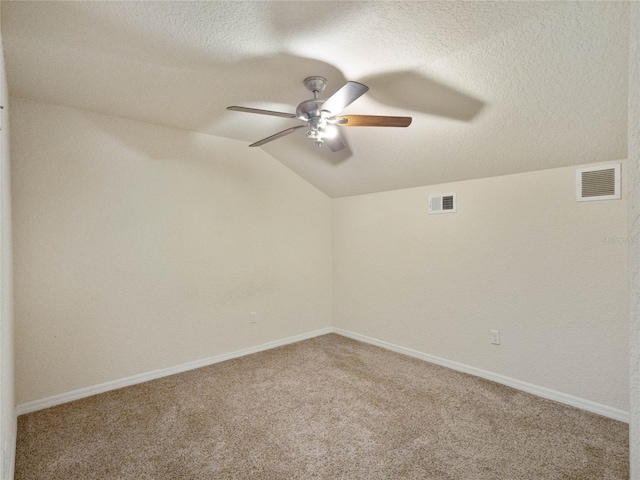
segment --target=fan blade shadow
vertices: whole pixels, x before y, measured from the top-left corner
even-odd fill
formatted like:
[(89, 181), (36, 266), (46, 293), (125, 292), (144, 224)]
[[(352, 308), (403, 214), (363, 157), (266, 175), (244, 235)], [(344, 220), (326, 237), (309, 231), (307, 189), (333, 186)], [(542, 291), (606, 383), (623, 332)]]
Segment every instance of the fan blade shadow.
[(367, 95), (379, 102), (408, 110), (469, 122), (475, 118), (485, 105), (482, 101), (422, 75), (414, 71), (399, 71), (370, 76), (361, 81), (371, 87)]

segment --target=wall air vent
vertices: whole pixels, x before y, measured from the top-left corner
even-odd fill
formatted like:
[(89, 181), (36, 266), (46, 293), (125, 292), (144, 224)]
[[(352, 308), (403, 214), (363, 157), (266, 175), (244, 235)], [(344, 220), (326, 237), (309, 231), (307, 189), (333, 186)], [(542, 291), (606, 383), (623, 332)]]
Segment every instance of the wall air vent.
[(457, 205), (455, 193), (449, 193), (445, 194), (435, 195), (430, 195), (429, 200), (429, 213), (435, 214), (446, 213), (455, 213)]
[(621, 194), (620, 187), (621, 183), (620, 178), (620, 163), (578, 169), (576, 169), (576, 195), (577, 201), (589, 201), (600, 200), (621, 199)]

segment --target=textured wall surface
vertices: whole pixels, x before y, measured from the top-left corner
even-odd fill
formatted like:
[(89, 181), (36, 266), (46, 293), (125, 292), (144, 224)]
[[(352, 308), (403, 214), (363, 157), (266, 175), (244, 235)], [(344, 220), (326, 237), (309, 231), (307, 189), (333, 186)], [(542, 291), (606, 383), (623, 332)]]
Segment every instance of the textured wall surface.
[[(248, 149), (240, 142), (151, 125), (12, 97), (12, 150), (15, 257), (16, 391), (18, 404), (129, 376), (203, 359), (326, 327), (331, 325), (331, 199), (260, 150)], [(258, 323), (248, 323), (251, 311), (258, 311)]]
[(632, 480), (640, 480), (640, 3), (632, 1), (631, 8), (629, 75), (628, 147), (629, 169), (629, 236), (630, 240), (629, 247), (630, 282), (631, 304), (630, 318), (631, 322), (630, 336), (631, 340), (631, 394), (630, 421), (631, 449), (630, 453)]
[[(626, 411), (629, 407), (627, 219), (626, 199), (595, 202), (575, 202), (575, 168), (565, 168), (360, 196), (334, 200), (334, 326), (350, 331)], [(429, 194), (457, 192), (458, 213), (443, 215), (428, 215)], [(502, 345), (491, 345), (489, 329), (500, 330)]]

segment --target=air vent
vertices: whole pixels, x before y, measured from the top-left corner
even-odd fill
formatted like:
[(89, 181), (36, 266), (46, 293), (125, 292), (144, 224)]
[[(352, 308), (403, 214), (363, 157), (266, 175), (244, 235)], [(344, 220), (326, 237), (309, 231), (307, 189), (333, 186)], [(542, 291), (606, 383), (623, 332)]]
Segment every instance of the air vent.
[(429, 198), (429, 213), (437, 214), (444, 213), (456, 213), (456, 193), (446, 193), (448, 194), (432, 195)]
[(577, 201), (588, 201), (617, 199), (621, 199), (620, 184), (620, 163), (577, 169), (576, 174), (576, 193)]

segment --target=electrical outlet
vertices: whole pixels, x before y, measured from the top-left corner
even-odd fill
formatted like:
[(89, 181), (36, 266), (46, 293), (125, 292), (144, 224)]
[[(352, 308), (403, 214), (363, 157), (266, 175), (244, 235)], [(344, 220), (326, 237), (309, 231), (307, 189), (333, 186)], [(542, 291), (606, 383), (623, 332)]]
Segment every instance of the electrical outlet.
[(250, 323), (253, 324), (257, 323), (257, 311), (256, 313), (255, 311), (250, 313)]
[(491, 338), (491, 343), (497, 345), (501, 344), (500, 343), (500, 335), (499, 330), (490, 330)]

